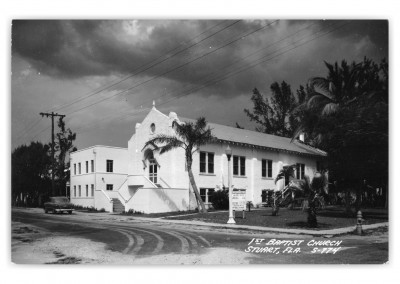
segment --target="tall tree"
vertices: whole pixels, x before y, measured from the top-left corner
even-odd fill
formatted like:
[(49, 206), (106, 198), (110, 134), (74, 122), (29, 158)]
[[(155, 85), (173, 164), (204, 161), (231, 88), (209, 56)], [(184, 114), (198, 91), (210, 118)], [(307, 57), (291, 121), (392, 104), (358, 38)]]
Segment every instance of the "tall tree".
[(272, 95), (271, 98), (266, 97), (260, 93), (258, 89), (254, 89), (251, 99), (253, 103), (253, 111), (246, 109), (244, 111), (249, 118), (257, 124), (256, 131), (287, 137), (291, 137), (298, 124), (296, 117), (293, 111), (298, 104), (302, 103), (303, 97), (296, 98), (291, 89), (290, 85), (284, 81), (280, 84), (276, 81), (270, 87)]
[(65, 122), (61, 116), (58, 121), (59, 132), (56, 134), (56, 138), (55, 149), (57, 154), (56, 157), (56, 167), (57, 187), (57, 191), (59, 196), (62, 192), (62, 190), (66, 188), (66, 184), (70, 177), (70, 173), (66, 170), (69, 169), (69, 160), (67, 160), (67, 155), (71, 152), (78, 150), (73, 144), (76, 138), (76, 133), (73, 133), (70, 128), (66, 128)]
[(293, 140), (301, 130), (308, 134), (313, 145), (327, 151), (330, 171), (330, 177), (338, 182), (339, 187), (356, 190), (357, 196), (357, 207), (360, 207), (361, 194), (366, 182), (377, 187), (387, 187), (388, 169), (388, 71), (386, 59), (378, 65), (365, 57), (362, 62), (349, 64), (345, 61), (333, 64), (325, 63), (329, 74), (325, 77), (316, 77), (309, 80), (310, 84), (316, 91), (307, 93), (306, 102), (299, 106), (301, 123), (294, 135)]
[(37, 206), (41, 197), (49, 196), (51, 190), (50, 183), (50, 176), (49, 176), (51, 165), (51, 158), (49, 154), (49, 146), (38, 142), (31, 142), (30, 146), (23, 145), (16, 148), (12, 153), (12, 184), (11, 188), (12, 192), (12, 204), (16, 204), (17, 196), (20, 203), (21, 201), (21, 195), (29, 204), (24, 205), (32, 205)]
[(176, 123), (175, 126), (176, 132), (176, 136), (160, 134), (146, 142), (144, 147), (151, 145), (162, 154), (177, 148), (182, 148), (185, 152), (186, 164), (190, 183), (194, 191), (197, 200), (201, 207), (202, 212), (208, 212), (202, 200), (196, 184), (192, 170), (193, 154), (198, 151), (200, 146), (204, 145), (213, 141), (215, 138), (212, 134), (210, 127), (207, 127), (207, 123), (204, 117), (200, 117), (196, 122), (188, 122), (180, 124)]

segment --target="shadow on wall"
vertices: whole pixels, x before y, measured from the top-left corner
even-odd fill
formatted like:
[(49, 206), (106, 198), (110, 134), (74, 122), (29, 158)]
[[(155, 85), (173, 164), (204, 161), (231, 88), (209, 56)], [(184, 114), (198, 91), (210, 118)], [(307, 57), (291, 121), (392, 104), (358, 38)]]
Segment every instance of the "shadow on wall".
[(142, 185), (136, 185), (134, 186), (128, 186), (128, 189), (130, 197), (129, 198), (133, 197), (140, 188), (144, 186)]
[[(160, 188), (160, 189), (155, 190), (155, 192), (158, 196), (168, 207), (171, 211), (179, 211), (183, 209), (181, 208), (179, 208), (175, 202), (169, 195), (165, 193), (165, 190)], [(170, 190), (172, 189), (168, 189), (166, 190)]]

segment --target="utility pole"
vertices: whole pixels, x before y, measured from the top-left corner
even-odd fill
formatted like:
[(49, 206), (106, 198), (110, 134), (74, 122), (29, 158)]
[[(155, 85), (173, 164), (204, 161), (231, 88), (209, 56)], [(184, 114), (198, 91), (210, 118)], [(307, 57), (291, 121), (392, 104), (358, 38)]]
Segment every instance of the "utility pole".
[(54, 117), (61, 117), (61, 118), (65, 117), (65, 115), (61, 115), (53, 112), (49, 113), (42, 113), (41, 111), (40, 115), (43, 117), (45, 116), (47, 117), (51, 117), (52, 124), (51, 125), (51, 149), (52, 161), (51, 159), (52, 167), (51, 177), (52, 183), (51, 181), (52, 191), (52, 195), (54, 196), (56, 195), (54, 181), (54, 174), (55, 170), (54, 165), (55, 158), (54, 157), (55, 152), (54, 145), (55, 147), (54, 140)]

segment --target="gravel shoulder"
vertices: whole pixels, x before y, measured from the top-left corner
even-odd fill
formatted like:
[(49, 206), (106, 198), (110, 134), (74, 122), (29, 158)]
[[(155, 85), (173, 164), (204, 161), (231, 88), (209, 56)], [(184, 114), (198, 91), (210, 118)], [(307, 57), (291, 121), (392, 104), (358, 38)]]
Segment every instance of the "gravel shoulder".
[[(144, 257), (136, 257), (107, 249), (105, 244), (100, 242), (96, 242), (83, 238), (60, 236), (51, 233), (39, 228), (21, 223), (13, 222), (12, 262), (16, 264), (105, 264), (120, 265), (141, 264), (145, 265), (149, 264), (156, 265), (199, 264), (249, 264), (249, 255), (243, 252), (234, 249), (224, 248), (210, 248), (203, 254), (166, 254)], [(17, 231), (21, 233), (16, 234)]]

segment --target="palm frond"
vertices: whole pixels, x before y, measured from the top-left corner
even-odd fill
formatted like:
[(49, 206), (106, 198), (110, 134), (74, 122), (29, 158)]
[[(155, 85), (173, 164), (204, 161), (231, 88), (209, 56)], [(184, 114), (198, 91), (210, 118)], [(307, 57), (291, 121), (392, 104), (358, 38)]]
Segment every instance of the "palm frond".
[(314, 77), (309, 79), (308, 84), (314, 88), (317, 88), (327, 93), (329, 92), (329, 87), (330, 81), (325, 78), (321, 77)]
[(162, 154), (168, 152), (172, 150), (180, 147), (184, 148), (183, 145), (183, 141), (178, 140), (180, 139), (171, 140), (171, 141), (165, 145), (160, 147), (160, 154)]
[(325, 105), (323, 109), (321, 114), (324, 115), (328, 115), (336, 113), (339, 108), (339, 104), (335, 103), (329, 103)]
[(325, 94), (318, 93), (316, 92), (307, 102), (307, 107), (310, 108), (320, 108), (321, 105), (324, 105), (333, 101), (330, 97), (323, 95)]
[(300, 180), (299, 181), (293, 182), (292, 181), (289, 185), (289, 190), (295, 194), (296, 196), (303, 195), (304, 195), (305, 188), (304, 185), (304, 181)]
[(289, 185), (289, 189), (297, 195), (307, 196), (306, 195), (311, 191), (311, 187), (310, 180), (308, 176), (303, 176), (305, 177), (301, 180), (292, 181)]
[(292, 143), (302, 132), (304, 128), (302, 124), (300, 124), (295, 130), (291, 139), (290, 143)]
[(291, 165), (283, 166), (283, 167), (280, 171), (275, 179), (275, 184), (281, 179), (286, 178), (284, 179), (289, 179), (290, 177), (294, 177), (294, 169), (296, 168), (296, 164)]
[(158, 149), (162, 147), (158, 146), (158, 145), (163, 144), (178, 144), (178, 140), (181, 143), (183, 143), (183, 141), (179, 140), (177, 137), (169, 135), (160, 134), (158, 135), (146, 142), (143, 148), (142, 147), (142, 151), (148, 146), (150, 145)]

